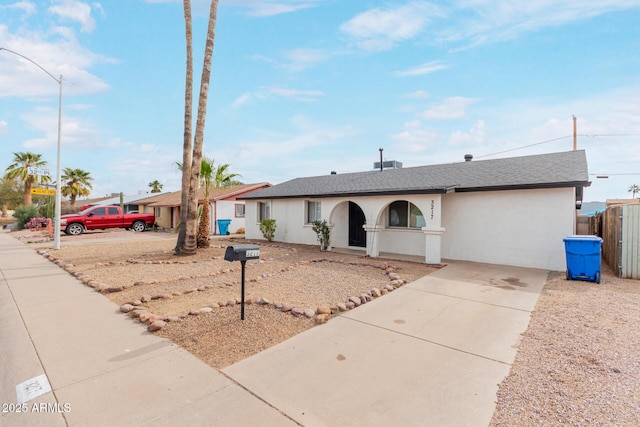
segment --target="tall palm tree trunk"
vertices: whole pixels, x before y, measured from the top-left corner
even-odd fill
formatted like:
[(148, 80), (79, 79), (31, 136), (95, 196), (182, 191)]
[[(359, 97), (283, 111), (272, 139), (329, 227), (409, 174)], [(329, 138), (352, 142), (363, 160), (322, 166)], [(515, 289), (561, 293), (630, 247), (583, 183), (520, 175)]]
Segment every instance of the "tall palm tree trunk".
[(190, 192), (189, 209), (187, 213), (187, 223), (185, 241), (181, 252), (188, 253), (195, 253), (197, 246), (197, 202), (196, 191), (200, 178), (200, 173), (207, 105), (208, 94), (211, 71), (212, 58), (214, 47), (215, 29), (217, 14), (218, 0), (211, 0), (209, 20), (200, 88), (198, 109), (194, 141), (190, 180)]
[(182, 184), (180, 216), (180, 224), (176, 246), (174, 250), (176, 254), (182, 254), (185, 243), (187, 218), (189, 209), (190, 184), (192, 147), (191, 143), (192, 133), (192, 115), (193, 81), (192, 31), (192, 26), (191, 5), (190, 0), (184, 0), (184, 12), (186, 32), (186, 73), (185, 96), (184, 130), (183, 139)]
[(24, 205), (27, 206), (31, 206), (32, 204), (32, 196), (31, 192), (32, 184), (31, 177), (30, 175), (24, 183)]
[(199, 224), (198, 228), (197, 239), (197, 248), (206, 248), (210, 247), (210, 210), (209, 206), (210, 204), (208, 197), (205, 197), (202, 210)]

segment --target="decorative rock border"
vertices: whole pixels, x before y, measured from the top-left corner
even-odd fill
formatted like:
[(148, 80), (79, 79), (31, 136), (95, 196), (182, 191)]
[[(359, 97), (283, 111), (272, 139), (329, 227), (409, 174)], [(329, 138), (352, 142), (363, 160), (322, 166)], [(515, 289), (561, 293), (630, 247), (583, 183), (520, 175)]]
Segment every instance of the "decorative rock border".
[[(332, 316), (351, 310), (399, 288), (407, 282), (400, 277), (393, 266), (386, 265), (382, 267), (369, 263), (348, 262), (349, 265), (379, 268), (383, 269), (389, 279), (389, 283), (380, 289), (374, 288), (357, 296), (349, 296), (346, 301), (338, 302), (331, 306), (322, 306), (315, 308), (299, 308), (283, 302), (276, 302), (272, 303), (266, 298), (259, 298), (251, 296), (245, 299), (245, 304), (250, 305), (254, 304), (278, 310), (284, 313), (289, 313), (296, 317), (314, 318), (316, 324), (325, 324)], [(166, 299), (196, 292), (204, 292), (212, 287), (208, 285), (170, 294), (143, 295), (137, 300), (128, 302), (120, 306), (120, 311), (146, 325), (149, 332), (155, 332), (164, 328), (168, 323), (180, 321), (187, 317), (211, 313), (214, 309), (234, 306), (242, 302), (237, 299), (217, 302), (204, 307), (191, 309), (188, 314), (180, 316), (161, 316), (153, 313), (142, 304), (153, 300)], [(87, 277), (81, 273), (73, 270), (74, 265), (65, 263), (43, 249), (36, 252), (43, 256), (74, 276), (84, 284), (102, 293), (120, 292), (131, 287), (146, 284), (146, 282), (138, 281), (130, 285), (114, 287)], [(319, 262), (327, 262), (344, 264), (344, 260), (332, 260), (324, 258), (316, 260), (304, 260), (291, 265), (279, 272), (282, 273), (303, 265)], [(178, 280), (208, 277), (235, 271), (240, 271), (240, 267), (233, 267), (206, 275), (179, 278)], [(182, 261), (143, 261), (144, 264), (191, 263)], [(258, 276), (248, 280), (252, 282), (256, 282), (279, 273), (271, 273)], [(104, 266), (123, 264), (107, 262), (109, 263), (97, 263)]]

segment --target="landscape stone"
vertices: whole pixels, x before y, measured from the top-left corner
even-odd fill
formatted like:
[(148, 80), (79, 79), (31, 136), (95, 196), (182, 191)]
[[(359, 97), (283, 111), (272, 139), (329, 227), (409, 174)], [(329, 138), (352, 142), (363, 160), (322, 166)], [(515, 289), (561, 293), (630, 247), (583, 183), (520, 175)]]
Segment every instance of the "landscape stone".
[(331, 314), (331, 309), (330, 307), (322, 306), (323, 307), (318, 307), (316, 310), (317, 314)]
[(209, 307), (202, 307), (204, 308), (200, 308), (200, 312), (203, 313), (209, 313), (213, 311), (213, 308)]
[(380, 290), (376, 288), (373, 288), (371, 291), (372, 296), (376, 297), (376, 298), (381, 296), (382, 295)]
[(136, 307), (133, 305), (128, 303), (120, 306), (120, 311), (124, 313), (128, 313), (134, 309)]
[(337, 304), (337, 307), (339, 311), (343, 312), (348, 310), (347, 305), (344, 303), (341, 302)]
[(140, 313), (140, 315), (138, 317), (139, 321), (143, 323), (147, 323), (151, 318), (152, 314), (148, 312), (144, 311), (146, 312)]
[(351, 296), (353, 297), (349, 297), (349, 302), (353, 303), (356, 307), (360, 306), (362, 302), (361, 301), (359, 297)]
[(296, 317), (300, 317), (304, 315), (304, 311), (301, 310), (294, 307), (293, 309), (292, 307), (291, 314), (294, 315)]
[(147, 330), (150, 332), (155, 332), (160, 330), (165, 327), (167, 323), (165, 321), (161, 320), (157, 320), (153, 322), (147, 327)]
[(304, 311), (304, 315), (309, 318), (311, 318), (315, 316), (316, 314), (315, 310), (311, 309), (307, 309), (305, 310)]
[(330, 316), (329, 314), (324, 313), (322, 314), (318, 314), (320, 315), (316, 316), (316, 324), (323, 324), (327, 322), (329, 320)]

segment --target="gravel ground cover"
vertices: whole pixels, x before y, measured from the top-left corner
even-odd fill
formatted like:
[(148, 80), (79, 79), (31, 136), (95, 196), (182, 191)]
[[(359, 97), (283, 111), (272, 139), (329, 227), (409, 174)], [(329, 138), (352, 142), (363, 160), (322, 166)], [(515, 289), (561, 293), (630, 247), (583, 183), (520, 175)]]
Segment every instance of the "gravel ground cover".
[(618, 278), (603, 264), (603, 279), (600, 285), (589, 282), (567, 281), (562, 273), (551, 273), (532, 315), (529, 326), (520, 343), (517, 355), (509, 375), (499, 387), (497, 406), (491, 426), (640, 426), (640, 281)]
[(154, 232), (152, 240), (139, 240), (141, 233), (114, 232), (86, 233), (65, 244), (55, 252), (39, 246), (37, 233), (22, 232), (12, 233), (15, 237), (27, 242), (88, 285), (101, 290), (105, 296), (120, 306), (131, 306), (128, 314), (151, 324), (160, 319), (164, 324), (161, 330), (154, 332), (174, 341), (216, 368), (221, 368), (261, 351), (316, 325), (321, 314), (326, 319), (340, 311), (340, 303), (349, 309), (349, 299), (363, 300), (366, 293), (370, 299), (376, 297), (371, 290), (380, 290), (380, 296), (405, 282), (410, 282), (435, 270), (421, 263), (370, 258), (359, 255), (319, 251), (318, 246), (288, 245), (260, 242), (260, 259), (246, 263), (246, 291), (245, 320), (240, 320), (240, 292), (241, 264), (224, 261), (223, 257), (227, 244), (249, 243), (243, 239), (213, 239), (211, 248), (199, 249), (194, 256), (173, 256), (176, 234), (161, 238)]

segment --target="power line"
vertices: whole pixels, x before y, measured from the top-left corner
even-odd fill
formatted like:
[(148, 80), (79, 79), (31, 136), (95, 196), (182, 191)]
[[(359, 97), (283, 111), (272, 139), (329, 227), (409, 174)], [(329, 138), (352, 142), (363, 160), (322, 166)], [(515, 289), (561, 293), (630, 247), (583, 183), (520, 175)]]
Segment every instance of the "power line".
[[(568, 135), (566, 136), (560, 137), (538, 142), (514, 148), (480, 156), (476, 156), (475, 158), (483, 158), (505, 153), (519, 150), (543, 144), (573, 137), (575, 135)], [(619, 137), (636, 136), (640, 136), (640, 134), (631, 133), (627, 134), (578, 134), (575, 136), (587, 137), (591, 138), (602, 137)], [(617, 175), (615, 174), (608, 174), (611, 175)]]
[(568, 135), (566, 136), (560, 137), (543, 141), (527, 145), (514, 148), (502, 151), (484, 155), (480, 156), (476, 156), (476, 158), (481, 158), (509, 152), (518, 150), (535, 146), (564, 139), (573, 137), (573, 135)]

